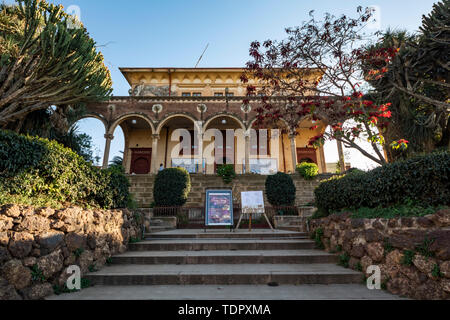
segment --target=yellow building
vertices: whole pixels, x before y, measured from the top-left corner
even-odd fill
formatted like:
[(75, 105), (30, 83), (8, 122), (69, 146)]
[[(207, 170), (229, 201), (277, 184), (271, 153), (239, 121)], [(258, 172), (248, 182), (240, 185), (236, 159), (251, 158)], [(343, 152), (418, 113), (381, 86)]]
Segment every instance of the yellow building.
[[(118, 126), (122, 128), (125, 138), (124, 163), (127, 173), (134, 174), (145, 174), (156, 173), (162, 164), (164, 168), (181, 166), (186, 168), (192, 173), (214, 174), (218, 164), (226, 163), (233, 164), (238, 174), (249, 173), (271, 174), (278, 172), (294, 172), (297, 162), (308, 160), (318, 164), (320, 172), (326, 172), (326, 165), (323, 148), (315, 149), (307, 146), (310, 138), (324, 132), (327, 124), (321, 122), (313, 123), (308, 117), (302, 120), (296, 134), (291, 132), (282, 134), (279, 129), (255, 130), (256, 108), (259, 103), (256, 97), (247, 105), (243, 104), (247, 86), (241, 83), (240, 78), (244, 70), (240, 68), (120, 68), (122, 73), (130, 85), (129, 97), (113, 97), (110, 101), (89, 105), (87, 117), (94, 117), (104, 122), (106, 144), (105, 149), (104, 166), (108, 166), (110, 145), (115, 131)], [(309, 129), (314, 125), (318, 125), (316, 130)]]

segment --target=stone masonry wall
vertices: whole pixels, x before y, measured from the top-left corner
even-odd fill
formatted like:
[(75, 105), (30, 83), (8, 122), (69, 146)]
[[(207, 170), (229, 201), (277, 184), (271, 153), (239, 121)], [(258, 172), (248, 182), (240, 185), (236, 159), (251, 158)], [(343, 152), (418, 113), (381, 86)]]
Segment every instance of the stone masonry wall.
[(36, 208), (14, 205), (0, 206), (0, 300), (34, 299), (41, 299), (54, 293), (54, 286), (63, 287), (70, 275), (66, 272), (68, 267), (72, 265), (79, 266), (83, 275), (92, 270), (101, 268), (111, 256), (126, 251), (128, 242), (132, 238), (141, 238), (142, 233), (141, 224), (142, 218), (140, 214), (125, 209), (121, 210), (87, 210), (77, 207), (69, 207), (59, 210), (48, 208)]
[[(216, 176), (206, 175), (191, 175), (191, 191), (186, 206), (191, 207), (197, 207), (204, 206), (205, 202), (206, 190), (214, 188), (223, 189), (223, 188), (232, 189), (236, 203), (240, 203), (240, 193), (243, 191), (256, 191), (265, 190), (265, 186), (266, 176), (256, 175), (238, 175), (236, 179), (228, 185), (223, 182), (222, 178)], [(131, 184), (130, 191), (141, 208), (148, 208), (153, 201), (153, 187), (155, 175), (130, 175), (129, 178)], [(296, 197), (296, 206), (302, 206), (314, 201), (314, 190), (319, 184), (319, 180), (307, 181), (298, 175), (292, 175), (297, 190)]]
[(350, 213), (338, 215), (332, 215), (326, 218), (310, 221), (310, 229), (313, 236), (319, 230), (323, 232), (322, 242), (326, 250), (330, 252), (340, 252), (349, 258), (349, 267), (356, 270), (361, 269), (365, 271), (369, 265), (378, 265), (382, 273), (382, 282), (385, 288), (391, 293), (416, 299), (450, 299), (450, 209), (445, 209), (435, 214), (422, 217), (408, 217), (392, 219), (350, 219)]

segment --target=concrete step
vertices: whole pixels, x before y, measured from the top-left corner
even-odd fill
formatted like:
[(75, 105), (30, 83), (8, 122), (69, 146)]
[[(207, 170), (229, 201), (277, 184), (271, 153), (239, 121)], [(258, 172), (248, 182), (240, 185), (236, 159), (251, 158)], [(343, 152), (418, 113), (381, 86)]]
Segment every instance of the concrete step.
[(309, 240), (237, 240), (228, 240), (215, 239), (213, 240), (181, 239), (179, 240), (153, 240), (130, 244), (128, 249), (131, 251), (188, 251), (215, 250), (286, 250), (309, 249), (314, 249), (315, 245), (313, 241)]
[(363, 274), (358, 272), (331, 264), (255, 264), (233, 265), (164, 265), (119, 265), (107, 267), (98, 272), (89, 274), (85, 276), (93, 285), (194, 285), (198, 284), (209, 285), (268, 284), (272, 283), (297, 285), (304, 284), (339, 284), (362, 283)]
[(150, 226), (150, 230), (146, 230), (150, 232), (151, 233), (146, 233), (145, 237), (150, 237), (155, 233), (159, 233), (161, 232), (174, 230), (174, 228), (170, 226), (165, 226), (159, 225), (161, 226)]
[(332, 263), (336, 264), (338, 260), (337, 256), (316, 250), (275, 250), (271, 251), (257, 250), (242, 250), (240, 251), (205, 251), (201, 252), (191, 251), (173, 251), (161, 252), (155, 251), (129, 252), (113, 257), (112, 260), (113, 264), (139, 264), (143, 265), (166, 264), (175, 264), (179, 265), (196, 264), (297, 264), (320, 263)]
[(281, 285), (277, 287), (273, 287), (266, 285), (174, 285), (148, 286), (144, 285), (132, 286), (103, 286), (99, 285), (85, 289), (79, 292), (48, 297), (46, 300), (220, 300), (262, 300), (266, 301), (277, 300), (396, 300), (403, 300), (402, 298), (392, 295), (385, 291), (381, 290), (370, 290), (365, 286), (361, 284), (338, 284), (322, 285), (317, 284), (313, 285)]
[(279, 229), (277, 230), (288, 231), (299, 232), (303, 230), (305, 228), (301, 226), (281, 226), (277, 228)]
[(206, 232), (203, 230), (186, 230), (175, 230), (167, 232), (155, 233), (147, 235), (150, 239), (275, 239), (273, 238), (284, 239), (288, 238), (293, 239), (305, 239), (309, 237), (306, 233), (294, 232), (287, 232), (279, 231), (273, 232), (270, 230), (254, 230), (253, 232), (249, 232), (246, 230), (236, 230), (235, 232), (231, 232), (228, 230), (207, 230)]

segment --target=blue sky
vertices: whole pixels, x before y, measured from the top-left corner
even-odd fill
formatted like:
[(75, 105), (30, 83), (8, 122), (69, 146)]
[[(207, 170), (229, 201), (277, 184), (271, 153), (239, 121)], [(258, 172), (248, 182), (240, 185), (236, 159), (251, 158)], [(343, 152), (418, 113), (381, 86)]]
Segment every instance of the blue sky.
[[(355, 15), (358, 4), (365, 7), (374, 5), (380, 7), (380, 16), (381, 30), (389, 27), (417, 31), (420, 25), (422, 15), (431, 11), (434, 0), (381, 0), (377, 1), (329, 0), (308, 1), (304, 0), (179, 0), (166, 1), (162, 0), (132, 0), (128, 1), (86, 0), (50, 1), (63, 4), (66, 9), (75, 4), (80, 8), (82, 22), (99, 45), (105, 45), (100, 49), (111, 72), (114, 84), (114, 95), (128, 95), (129, 86), (119, 71), (118, 67), (193, 67), (207, 44), (211, 44), (199, 67), (243, 67), (248, 59), (249, 43), (254, 40), (279, 39), (284, 38), (284, 28), (298, 25), (309, 18), (308, 12), (314, 9), (318, 18), (327, 12), (337, 15), (346, 14)], [(94, 142), (101, 155), (104, 147), (103, 130), (100, 123), (95, 120), (85, 120), (80, 123), (80, 130), (93, 136)], [(123, 136), (119, 129), (113, 142), (111, 158), (123, 149)], [(334, 146), (330, 145), (326, 150), (327, 162), (336, 162), (337, 158)], [(357, 162), (357, 166), (364, 168), (372, 166), (356, 154), (352, 153), (352, 162)]]

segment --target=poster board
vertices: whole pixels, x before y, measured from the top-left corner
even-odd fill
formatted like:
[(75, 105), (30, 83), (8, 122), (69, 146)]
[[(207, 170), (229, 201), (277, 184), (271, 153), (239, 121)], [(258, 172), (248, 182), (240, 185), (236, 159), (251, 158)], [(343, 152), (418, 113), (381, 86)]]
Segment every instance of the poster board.
[(233, 213), (233, 196), (231, 190), (207, 190), (206, 195), (206, 203), (205, 222), (205, 226), (234, 226)]
[(241, 194), (242, 206), (242, 212), (245, 213), (264, 213), (265, 211), (264, 200), (263, 191), (256, 191), (252, 192), (242, 192)]

